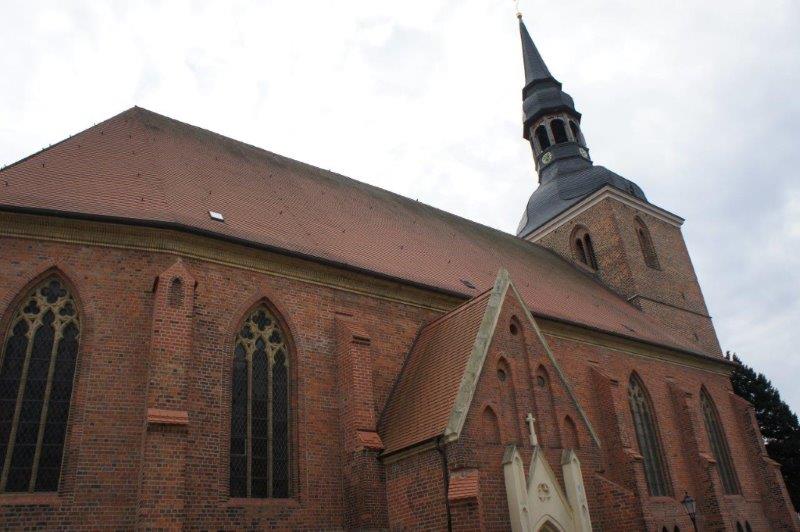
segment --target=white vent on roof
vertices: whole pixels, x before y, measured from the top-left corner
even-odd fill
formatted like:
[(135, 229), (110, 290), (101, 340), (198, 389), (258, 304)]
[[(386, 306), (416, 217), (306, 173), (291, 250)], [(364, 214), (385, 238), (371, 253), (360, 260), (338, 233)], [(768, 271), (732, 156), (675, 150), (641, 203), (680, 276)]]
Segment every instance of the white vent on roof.
[(212, 219), (217, 221), (224, 222), (224, 218), (222, 214), (218, 212), (214, 211), (208, 211), (209, 215)]

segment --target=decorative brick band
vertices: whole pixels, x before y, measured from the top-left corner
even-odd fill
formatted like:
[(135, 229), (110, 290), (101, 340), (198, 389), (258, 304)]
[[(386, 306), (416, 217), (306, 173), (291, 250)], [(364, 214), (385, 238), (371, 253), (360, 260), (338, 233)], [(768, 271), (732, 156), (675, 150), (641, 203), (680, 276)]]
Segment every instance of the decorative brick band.
[(189, 424), (187, 411), (168, 410), (153, 408), (148, 408), (147, 413), (147, 425), (173, 425), (184, 426)]

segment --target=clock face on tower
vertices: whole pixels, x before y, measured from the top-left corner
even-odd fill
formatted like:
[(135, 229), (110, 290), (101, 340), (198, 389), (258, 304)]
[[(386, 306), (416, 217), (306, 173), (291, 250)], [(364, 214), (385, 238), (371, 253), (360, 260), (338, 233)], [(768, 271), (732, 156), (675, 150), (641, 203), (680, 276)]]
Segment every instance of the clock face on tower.
[(579, 154), (583, 157), (587, 159), (589, 158), (587, 150), (582, 147), (580, 147), (579, 150)]
[(548, 164), (552, 161), (553, 157), (553, 156), (551, 152), (547, 152), (542, 156), (541, 160), (543, 164)]

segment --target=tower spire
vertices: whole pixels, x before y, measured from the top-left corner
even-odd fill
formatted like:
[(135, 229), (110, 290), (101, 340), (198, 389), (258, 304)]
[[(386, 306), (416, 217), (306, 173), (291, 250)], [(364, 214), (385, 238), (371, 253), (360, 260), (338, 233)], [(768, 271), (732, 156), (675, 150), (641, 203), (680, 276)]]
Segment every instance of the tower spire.
[(551, 80), (557, 82), (550, 72), (534, 43), (523, 20), (521, 13), (517, 13), (519, 23), (522, 46), (524, 68), (525, 74), (525, 88), (537, 81)]
[(554, 175), (556, 168), (547, 168), (566, 165), (573, 169), (591, 164), (586, 146), (579, 127), (581, 115), (576, 110), (571, 96), (562, 90), (562, 85), (551, 73), (534, 43), (520, 13), (518, 13), (525, 78), (525, 84), (522, 91), (523, 105), (523, 137), (530, 142), (533, 151), (537, 172), (542, 183)]
[(539, 186), (531, 195), (518, 229), (518, 236), (525, 237), (587, 195), (607, 185), (614, 187), (642, 201), (647, 201), (639, 186), (602, 167), (593, 165), (585, 139), (581, 130), (581, 114), (576, 110), (572, 97), (562, 90), (562, 85), (551, 73), (533, 41), (520, 13), (517, 13), (522, 49), (525, 83), (522, 90), (523, 110), (523, 137), (530, 143), (539, 180)]

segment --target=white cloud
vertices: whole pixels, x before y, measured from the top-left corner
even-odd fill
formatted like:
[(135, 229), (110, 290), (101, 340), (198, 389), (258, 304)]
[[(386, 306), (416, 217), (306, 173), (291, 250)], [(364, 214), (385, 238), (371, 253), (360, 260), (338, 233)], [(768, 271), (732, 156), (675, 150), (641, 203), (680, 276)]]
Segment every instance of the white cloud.
[[(522, 71), (514, 7), (510, 0), (371, 2), (366, 1), (244, 2), (95, 2), (4, 2), (5, 24), (0, 41), (0, 164), (11, 162), (136, 104), (271, 150), (357, 178), (512, 233), (536, 181), (529, 146), (521, 139), (520, 106)], [(584, 115), (583, 127), (595, 161), (639, 182), (652, 202), (686, 217), (685, 235), (723, 344), (772, 378), (796, 410), (800, 408), (800, 389), (796, 388), (800, 311), (800, 271), (797, 252), (800, 232), (800, 195), (797, 185), (800, 102), (794, 93), (800, 84), (800, 34), (795, 30), (800, 8), (794, 0), (641, 2), (631, 0), (550, 2), (521, 0), (528, 25), (547, 62)]]

